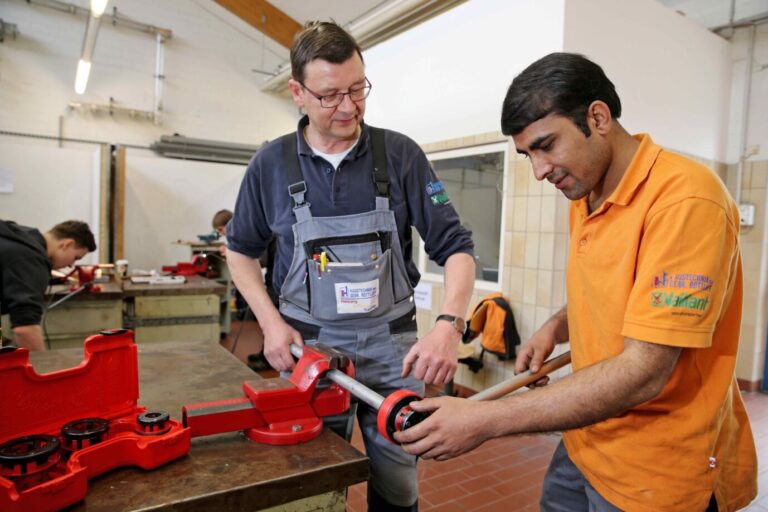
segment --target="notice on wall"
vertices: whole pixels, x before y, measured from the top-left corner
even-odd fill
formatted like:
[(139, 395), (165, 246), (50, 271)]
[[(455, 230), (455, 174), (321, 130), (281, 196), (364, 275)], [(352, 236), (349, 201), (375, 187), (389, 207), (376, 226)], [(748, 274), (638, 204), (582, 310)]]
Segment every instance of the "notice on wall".
[(432, 284), (421, 282), (414, 288), (414, 301), (417, 308), (430, 311), (432, 310)]
[(8, 170), (0, 168), (0, 193), (9, 194), (13, 193), (14, 189), (14, 182), (12, 173)]

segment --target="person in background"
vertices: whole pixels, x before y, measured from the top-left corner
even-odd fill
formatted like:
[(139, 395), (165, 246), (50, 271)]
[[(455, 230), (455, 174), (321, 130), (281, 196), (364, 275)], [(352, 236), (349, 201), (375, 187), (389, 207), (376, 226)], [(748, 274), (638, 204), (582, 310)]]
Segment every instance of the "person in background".
[(219, 254), (224, 258), (226, 258), (227, 245), (226, 244), (226, 229), (227, 223), (233, 218), (233, 213), (227, 209), (222, 209), (215, 213), (212, 222), (212, 227), (220, 236), (219, 240), (221, 244), (219, 247)]
[(9, 314), (15, 345), (33, 350), (45, 350), (45, 345), (40, 324), (45, 308), (44, 294), (51, 278), (51, 270), (72, 266), (75, 262), (96, 249), (94, 237), (88, 225), (84, 222), (73, 220), (60, 223), (41, 235), (37, 229), (19, 225), (12, 221), (0, 221), (0, 314)]
[(465, 453), (490, 438), (521, 433), (564, 431), (543, 483), (541, 511), (731, 511), (746, 506), (757, 494), (757, 470), (754, 440), (735, 376), (742, 307), (742, 279), (738, 209), (720, 179), (710, 169), (656, 145), (648, 134), (630, 135), (618, 121), (622, 105), (614, 86), (599, 66), (579, 54), (555, 53), (534, 62), (512, 81), (502, 107), (502, 132), (512, 136), (518, 152), (530, 159), (535, 179), (548, 181), (570, 200), (570, 243), (567, 270), (567, 304), (536, 331), (518, 353), (515, 370), (536, 372), (558, 344), (570, 341), (574, 373), (546, 387), (488, 403), (449, 398), (428, 399), (411, 405), (415, 410), (432, 413), (425, 421), (395, 436), (408, 453), (440, 461)]
[[(457, 367), (457, 350), (474, 281), (473, 243), (422, 150), (414, 141), (396, 132), (370, 127), (364, 121), (366, 99), (371, 89), (359, 47), (353, 38), (334, 22), (310, 22), (298, 33), (291, 50), (292, 79), (288, 82), (294, 103), (306, 112), (296, 131), (264, 145), (250, 162), (236, 202), (235, 215), (228, 227), (228, 262), (234, 281), (254, 311), (264, 332), (266, 357), (275, 369), (288, 372), (295, 364), (288, 346), (319, 342), (346, 353), (355, 364), (357, 380), (385, 396), (402, 387), (423, 395), (425, 382), (441, 386), (452, 379)], [(415, 459), (377, 433), (376, 411), (361, 402), (356, 410), (371, 467), (368, 501), (370, 511), (416, 510), (419, 504)], [(445, 268), (445, 291), (438, 321), (426, 335), (418, 339), (412, 290), (421, 277), (413, 260), (412, 225), (419, 231), (429, 257)], [(281, 297), (277, 308), (268, 295), (257, 258), (263, 254), (274, 234), (277, 246), (273, 282)]]

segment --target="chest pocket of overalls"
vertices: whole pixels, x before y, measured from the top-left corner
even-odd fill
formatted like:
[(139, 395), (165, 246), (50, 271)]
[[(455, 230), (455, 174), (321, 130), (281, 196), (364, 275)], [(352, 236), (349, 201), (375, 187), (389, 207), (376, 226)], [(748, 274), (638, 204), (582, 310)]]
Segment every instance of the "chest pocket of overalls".
[(310, 256), (307, 260), (307, 271), (310, 314), (316, 319), (327, 321), (360, 317), (374, 317), (382, 315), (391, 310), (396, 301), (392, 273), (392, 255), (389, 233), (378, 232), (368, 234), (332, 237), (312, 240), (305, 244), (306, 253)]

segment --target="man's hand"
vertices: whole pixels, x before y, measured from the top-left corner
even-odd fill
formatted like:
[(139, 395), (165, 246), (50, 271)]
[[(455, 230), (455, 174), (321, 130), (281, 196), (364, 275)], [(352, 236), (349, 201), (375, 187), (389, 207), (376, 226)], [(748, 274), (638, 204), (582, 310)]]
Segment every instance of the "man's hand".
[(427, 459), (445, 460), (458, 456), (475, 448), (487, 440), (490, 436), (486, 429), (488, 418), (480, 409), (488, 407), (488, 403), (484, 403), (451, 397), (442, 397), (421, 400), (410, 404), (413, 409), (420, 412), (431, 412), (431, 415), (420, 423), (404, 431), (395, 433), (393, 437), (402, 444), (402, 448), (405, 452)]
[(404, 359), (401, 376), (405, 377), (412, 371), (415, 378), (423, 381), (427, 384), (444, 385), (452, 379), (458, 366), (458, 346), (461, 336), (458, 332), (450, 323), (443, 321), (438, 321), (427, 335), (417, 341), (410, 350)]
[(303, 347), (304, 344), (300, 333), (287, 324), (282, 318), (278, 317), (268, 325), (262, 325), (264, 336), (264, 355), (274, 370), (283, 371), (290, 371), (294, 366), (294, 360), (289, 348), (292, 343)]
[(42, 333), (42, 328), (38, 325), (27, 325), (25, 326), (18, 326), (13, 328), (14, 338), (14, 343), (20, 347), (27, 348), (31, 351), (42, 351), (46, 349)]

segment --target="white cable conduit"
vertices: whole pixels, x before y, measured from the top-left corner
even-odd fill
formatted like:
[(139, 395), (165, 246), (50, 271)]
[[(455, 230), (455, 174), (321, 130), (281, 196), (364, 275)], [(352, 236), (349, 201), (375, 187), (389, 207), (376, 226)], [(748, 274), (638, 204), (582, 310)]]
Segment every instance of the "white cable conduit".
[[(172, 31), (167, 29), (129, 19), (118, 14), (117, 9), (113, 9), (113, 14), (104, 13), (99, 16), (93, 16), (90, 9), (57, 0), (26, 0), (27, 3), (44, 7), (76, 15), (88, 17), (81, 58), (78, 64), (78, 76), (76, 80), (76, 93), (83, 94), (77, 89), (85, 90), (85, 83), (79, 84), (80, 79), (87, 83), (87, 74), (90, 70), (90, 64), (101, 20), (107, 20), (114, 26), (118, 26), (150, 34), (155, 35), (157, 44), (156, 55), (154, 99), (152, 116), (146, 116), (152, 119), (155, 124), (162, 124), (162, 115), (163, 105), (162, 98), (164, 75), (164, 42), (172, 37)], [(115, 107), (112, 103), (108, 105), (102, 105), (88, 104), (87, 108), (91, 110), (103, 110), (111, 112), (120, 109), (130, 113), (145, 113), (141, 110)], [(86, 104), (70, 103), (69, 108), (77, 108)], [(86, 69), (80, 70), (81, 66)]]

